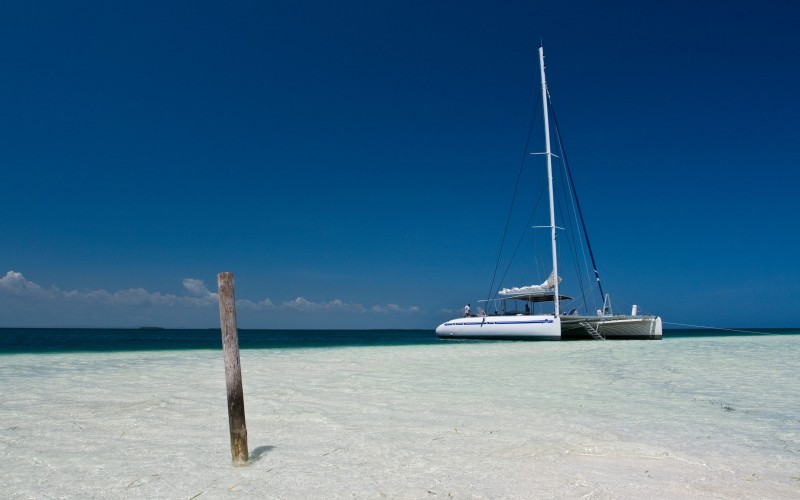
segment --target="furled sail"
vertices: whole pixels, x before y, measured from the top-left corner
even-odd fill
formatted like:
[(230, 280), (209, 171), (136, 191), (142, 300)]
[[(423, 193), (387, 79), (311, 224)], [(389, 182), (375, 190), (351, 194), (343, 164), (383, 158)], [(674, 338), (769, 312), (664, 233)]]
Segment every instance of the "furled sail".
[[(508, 296), (527, 295), (545, 293), (553, 293), (555, 286), (555, 277), (552, 271), (546, 281), (539, 285), (531, 285), (522, 287), (506, 288), (503, 289), (498, 292), (499, 295)], [(558, 282), (561, 283), (562, 278), (558, 276)]]

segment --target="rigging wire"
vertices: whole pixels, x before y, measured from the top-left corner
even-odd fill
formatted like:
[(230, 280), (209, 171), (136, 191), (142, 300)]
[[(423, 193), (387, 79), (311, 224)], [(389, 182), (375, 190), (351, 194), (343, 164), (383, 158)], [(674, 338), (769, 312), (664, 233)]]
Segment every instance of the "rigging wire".
[[(569, 216), (569, 206), (568, 202), (570, 198), (569, 187), (566, 181), (565, 174), (562, 167), (558, 171), (561, 179), (560, 184), (562, 189), (558, 192), (563, 200), (559, 200), (557, 207), (562, 220), (566, 222), (564, 225), (569, 227), (564, 231), (570, 253), (584, 304), (585, 312), (589, 312), (588, 305), (585, 300), (585, 288), (578, 258), (577, 244), (580, 240), (580, 234), (575, 229), (572, 217)], [(560, 162), (562, 166), (564, 162)], [(573, 236), (577, 234), (577, 237)]]
[[(584, 237), (580, 231), (575, 229), (579, 224), (576, 203), (576, 195), (574, 191), (574, 186), (570, 184), (567, 178), (567, 166), (561, 158), (566, 156), (558, 129), (556, 129), (556, 146), (559, 153), (560, 174), (562, 190), (564, 194), (567, 216), (565, 219), (569, 222), (570, 231), (566, 234), (571, 243), (573, 263), (578, 280), (585, 309), (588, 314), (591, 310), (587, 303), (587, 297), (590, 297), (584, 285), (584, 277), (583, 272), (585, 271), (587, 279), (591, 280), (592, 273), (590, 271), (585, 246), (583, 245)], [(596, 301), (592, 300), (595, 310), (597, 305)], [(553, 119), (555, 123), (555, 115), (553, 114)], [(579, 253), (576, 247), (580, 249)]]
[[(566, 174), (567, 167), (563, 159), (564, 154), (562, 142), (558, 140), (558, 132), (556, 128), (555, 132), (557, 138), (555, 148), (559, 155), (555, 155), (559, 168), (556, 169), (559, 177), (556, 205), (560, 218), (563, 222), (564, 228), (564, 234), (580, 292), (580, 298), (587, 314), (591, 311), (587, 302), (587, 294), (582, 268), (584, 268), (588, 276), (590, 276), (583, 244), (583, 238), (580, 230), (576, 228), (578, 216), (575, 204), (575, 196)], [(550, 115), (555, 122), (554, 109), (550, 108)], [(581, 266), (581, 256), (583, 256), (583, 266)], [(548, 101), (552, 103), (548, 93)], [(565, 245), (561, 245), (559, 249), (563, 249)]]
[[(579, 219), (583, 234), (583, 239), (579, 232), (574, 230), (572, 217), (563, 217), (568, 223), (571, 230), (566, 237), (572, 252), (572, 257), (578, 278), (585, 309), (589, 311), (586, 301), (587, 292), (584, 285), (578, 257), (576, 242), (585, 239), (597, 286), (603, 301), (605, 296), (589, 239), (588, 233), (569, 166), (565, 149), (558, 125), (549, 91), (547, 91), (547, 100), (550, 105), (550, 115), (553, 119), (553, 124), (556, 137), (556, 144), (561, 156), (562, 167), (559, 172), (563, 181), (564, 188), (562, 194), (568, 201), (572, 200), (574, 205), (573, 211)], [(500, 264), (508, 235), (509, 226), (519, 190), (523, 170), (538, 109), (537, 100), (533, 99), (534, 103), (525, 144), (513, 193), (505, 224), (486, 302), (490, 303), (496, 294), (495, 285)], [(517, 253), (527, 229), (525, 229), (519, 240), (497, 286), (498, 291), (505, 278)], [(527, 225), (529, 226), (536, 208), (534, 207)], [(584, 259), (584, 267), (586, 267), (585, 253), (582, 252)], [(569, 203), (565, 201), (564, 206), (569, 208)], [(570, 235), (577, 232), (577, 238)], [(541, 199), (541, 192), (536, 207)], [(563, 178), (565, 173), (568, 179)], [(559, 205), (559, 211), (563, 210)]]
[(512, 198), (508, 213), (494, 270), (487, 298), (487, 305), (494, 296), (494, 287), (499, 266), (506, 240), (509, 225), (519, 188), (521, 178), (529, 146), (538, 108), (536, 104), (536, 99), (531, 99), (533, 100), (531, 116), (527, 136), (523, 150), (518, 173)]
[(526, 225), (526, 230), (521, 234), (513, 253), (512, 254), (501, 278), (498, 283), (498, 289), (502, 284), (510, 269), (516, 255), (527, 232), (527, 228), (529, 227), (544, 194), (546, 186), (543, 186), (531, 212)]
[[(606, 297), (603, 291), (599, 273), (593, 253), (581, 208), (575, 185), (571, 173), (565, 149), (563, 143), (554, 111), (552, 113), (558, 145), (563, 157), (563, 162), (567, 173), (575, 200), (577, 210), (580, 220), (593, 268), (595, 277), (602, 300)], [(548, 101), (550, 104), (550, 109), (554, 110), (552, 103), (548, 96)]]

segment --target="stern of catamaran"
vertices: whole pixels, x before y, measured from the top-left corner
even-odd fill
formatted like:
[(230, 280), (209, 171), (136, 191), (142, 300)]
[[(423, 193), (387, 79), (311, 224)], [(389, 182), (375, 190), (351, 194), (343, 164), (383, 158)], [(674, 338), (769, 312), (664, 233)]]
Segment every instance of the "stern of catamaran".
[(658, 317), (657, 315), (655, 322), (654, 334), (654, 338), (661, 339), (663, 334), (662, 329), (662, 320), (659, 315)]

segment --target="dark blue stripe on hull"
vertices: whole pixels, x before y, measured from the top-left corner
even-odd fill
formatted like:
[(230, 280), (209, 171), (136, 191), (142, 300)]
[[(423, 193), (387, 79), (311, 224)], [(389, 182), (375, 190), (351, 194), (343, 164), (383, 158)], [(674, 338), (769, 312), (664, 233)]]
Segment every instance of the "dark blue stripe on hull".
[(487, 340), (510, 341), (558, 341), (562, 339), (557, 336), (527, 336), (521, 335), (517, 336), (497, 335), (488, 335), (490, 336), (475, 334), (477, 335), (449, 334), (441, 334), (437, 337), (442, 340)]

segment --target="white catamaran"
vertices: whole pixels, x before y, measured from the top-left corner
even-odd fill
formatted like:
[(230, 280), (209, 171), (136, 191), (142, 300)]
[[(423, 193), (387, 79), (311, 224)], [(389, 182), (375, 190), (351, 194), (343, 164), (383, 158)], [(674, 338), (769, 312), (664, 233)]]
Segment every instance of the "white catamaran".
[[(536, 340), (589, 339), (662, 339), (662, 322), (659, 316), (639, 315), (635, 304), (630, 315), (616, 315), (611, 311), (609, 295), (603, 295), (596, 266), (592, 257), (596, 281), (603, 300), (603, 306), (595, 315), (585, 314), (580, 316), (575, 308), (567, 314), (562, 314), (561, 302), (573, 299), (559, 294), (559, 284), (562, 279), (558, 272), (556, 231), (561, 228), (556, 227), (552, 159), (548, 103), (549, 96), (545, 75), (543, 47), (539, 51), (545, 138), (545, 152), (547, 167), (547, 181), (549, 197), (549, 226), (543, 226), (550, 230), (552, 271), (546, 281), (541, 284), (499, 290), (497, 299), (487, 301), (486, 308), (494, 307), (494, 312), (489, 314), (480, 308), (475, 316), (468, 311), (465, 316), (445, 322), (435, 329), (437, 336), (442, 339)], [(554, 307), (553, 313), (532, 313), (531, 308), (551, 301)], [(524, 312), (508, 312), (505, 305), (507, 300), (525, 304)]]

